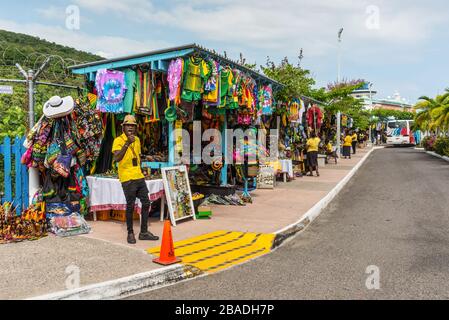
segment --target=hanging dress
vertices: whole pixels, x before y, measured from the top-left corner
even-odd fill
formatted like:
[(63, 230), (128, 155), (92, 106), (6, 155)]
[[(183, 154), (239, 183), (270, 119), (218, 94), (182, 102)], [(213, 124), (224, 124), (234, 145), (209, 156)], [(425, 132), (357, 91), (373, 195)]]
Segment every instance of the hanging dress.
[(171, 61), (168, 68), (167, 75), (167, 79), (169, 86), (169, 100), (173, 102), (176, 106), (180, 104), (181, 95), (180, 97), (182, 79), (184, 64), (183, 59), (179, 58)]
[(319, 129), (321, 128), (323, 115), (320, 108), (318, 106), (314, 105), (313, 107), (309, 108), (309, 110), (307, 112), (307, 119), (309, 127), (311, 127), (313, 129)]

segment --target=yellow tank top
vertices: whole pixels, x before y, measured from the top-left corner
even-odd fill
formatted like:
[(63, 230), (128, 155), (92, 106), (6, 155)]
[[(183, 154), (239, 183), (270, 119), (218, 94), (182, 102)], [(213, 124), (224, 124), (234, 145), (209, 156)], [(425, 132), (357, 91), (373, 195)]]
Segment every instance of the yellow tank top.
[(184, 89), (190, 91), (201, 92), (202, 85), (201, 84), (201, 61), (196, 61), (192, 56), (189, 61), (188, 66), (186, 72), (186, 79)]

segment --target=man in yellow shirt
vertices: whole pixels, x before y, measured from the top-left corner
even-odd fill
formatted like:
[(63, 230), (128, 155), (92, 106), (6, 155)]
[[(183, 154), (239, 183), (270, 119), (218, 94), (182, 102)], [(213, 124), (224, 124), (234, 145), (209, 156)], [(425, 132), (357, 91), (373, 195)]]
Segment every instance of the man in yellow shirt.
[(137, 128), (137, 123), (133, 115), (126, 115), (122, 125), (123, 130), (123, 134), (114, 139), (112, 150), (114, 159), (118, 164), (118, 174), (125, 196), (127, 204), (126, 207), (126, 219), (128, 235), (127, 242), (134, 245), (136, 241), (133, 230), (133, 216), (136, 198), (139, 198), (142, 204), (141, 215), (141, 228), (139, 236), (139, 240), (158, 240), (159, 238), (148, 231), (148, 217), (151, 204), (149, 197), (149, 192), (145, 182), (144, 176), (141, 169), (141, 158), (140, 160), (141, 148), (139, 138), (135, 136)]

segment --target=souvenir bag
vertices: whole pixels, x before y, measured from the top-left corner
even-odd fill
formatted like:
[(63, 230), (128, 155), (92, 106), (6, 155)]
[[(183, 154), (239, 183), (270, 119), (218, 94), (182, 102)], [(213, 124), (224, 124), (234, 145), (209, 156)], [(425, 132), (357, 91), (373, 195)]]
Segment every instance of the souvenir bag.
[(27, 166), (27, 167), (31, 167), (32, 163), (32, 147), (31, 147), (26, 150), (26, 152), (22, 155), (21, 159), (21, 163)]
[(46, 168), (51, 168), (58, 156), (61, 152), (61, 149), (58, 141), (59, 127), (60, 127), (59, 122), (56, 122), (53, 131), (53, 133), (51, 141), (46, 150), (45, 161), (44, 159), (44, 164)]
[(89, 233), (91, 228), (89, 226), (82, 216), (79, 213), (79, 205), (73, 206), (67, 203), (51, 203), (47, 204), (46, 215), (51, 232), (58, 236), (72, 236), (82, 234)]
[(40, 126), (38, 131), (33, 140), (32, 159), (32, 167), (44, 167), (44, 164), (47, 153), (48, 143), (49, 138), (51, 138), (52, 120), (44, 118)]
[(50, 175), (47, 174), (44, 178), (43, 186), (42, 191), (43, 200), (47, 200), (52, 198), (56, 196), (57, 194), (57, 189), (50, 176)]
[[(72, 131), (73, 126), (70, 126), (70, 124), (68, 121), (68, 127), (66, 130), (66, 123), (62, 121), (61, 126), (61, 132), (60, 136), (62, 140), (61, 142), (63, 143), (66, 149), (67, 154), (69, 154), (73, 156), (77, 153), (80, 148), (78, 147), (75, 131)], [(75, 128), (76, 131), (76, 125), (74, 128)]]
[(64, 139), (64, 134), (62, 126), (60, 126), (61, 136), (62, 141), (60, 141), (61, 154), (58, 155), (52, 166), (53, 170), (63, 177), (65, 178), (69, 177), (72, 158), (72, 154), (68, 153), (66, 146), (66, 143)]
[(28, 133), (25, 140), (23, 144), (26, 149), (29, 149), (33, 144), (33, 142), (38, 134), (42, 125), (42, 124), (44, 117), (43, 115), (39, 120)]

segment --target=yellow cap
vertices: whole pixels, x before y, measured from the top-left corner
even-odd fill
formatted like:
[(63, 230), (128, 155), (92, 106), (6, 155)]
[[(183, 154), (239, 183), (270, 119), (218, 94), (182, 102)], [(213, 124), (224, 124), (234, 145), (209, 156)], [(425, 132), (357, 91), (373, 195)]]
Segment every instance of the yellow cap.
[(135, 117), (132, 115), (126, 115), (122, 124), (123, 125), (136, 125), (137, 127), (137, 123)]

